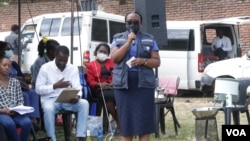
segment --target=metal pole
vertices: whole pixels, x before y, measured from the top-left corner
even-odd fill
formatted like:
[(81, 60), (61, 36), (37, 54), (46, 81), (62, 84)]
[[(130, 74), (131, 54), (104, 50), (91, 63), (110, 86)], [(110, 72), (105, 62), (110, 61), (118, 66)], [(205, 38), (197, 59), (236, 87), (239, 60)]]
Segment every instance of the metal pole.
[(70, 57), (71, 61), (71, 64), (73, 64), (73, 43), (74, 29), (74, 0), (72, 0), (71, 3), (71, 47), (70, 45), (71, 50), (70, 53), (71, 53)]
[(21, 45), (21, 28), (20, 30), (21, 26), (21, 0), (18, 0), (18, 22), (19, 28), (18, 35), (19, 33), (18, 38), (18, 63), (20, 67), (21, 65), (21, 58), (22, 60), (21, 55), (22, 50)]

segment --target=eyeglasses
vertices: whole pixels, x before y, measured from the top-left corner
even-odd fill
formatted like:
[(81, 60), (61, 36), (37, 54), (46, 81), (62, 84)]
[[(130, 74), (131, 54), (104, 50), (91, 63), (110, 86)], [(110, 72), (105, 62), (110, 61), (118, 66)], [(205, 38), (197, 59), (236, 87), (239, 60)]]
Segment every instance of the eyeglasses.
[(14, 50), (11, 48), (7, 48), (4, 50)]
[(126, 21), (126, 22), (128, 25), (135, 24), (139, 24), (139, 21)]

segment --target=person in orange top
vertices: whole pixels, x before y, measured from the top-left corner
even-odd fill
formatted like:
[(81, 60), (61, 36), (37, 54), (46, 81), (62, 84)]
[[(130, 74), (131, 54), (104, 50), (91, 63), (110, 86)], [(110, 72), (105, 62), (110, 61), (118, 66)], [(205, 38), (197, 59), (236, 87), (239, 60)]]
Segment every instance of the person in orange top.
[(113, 88), (112, 77), (112, 72), (114, 65), (114, 64), (110, 58), (108, 58), (108, 57), (110, 53), (110, 48), (108, 44), (104, 43), (100, 43), (96, 48), (94, 52), (94, 56), (96, 56), (96, 60), (92, 61), (91, 62), (87, 64), (87, 79), (86, 77), (87, 82), (97, 98), (103, 100), (102, 96), (104, 96), (106, 106), (108, 111), (112, 116), (115, 121), (116, 121), (117, 125), (116, 133), (119, 133), (119, 122), (117, 116), (116, 105)]

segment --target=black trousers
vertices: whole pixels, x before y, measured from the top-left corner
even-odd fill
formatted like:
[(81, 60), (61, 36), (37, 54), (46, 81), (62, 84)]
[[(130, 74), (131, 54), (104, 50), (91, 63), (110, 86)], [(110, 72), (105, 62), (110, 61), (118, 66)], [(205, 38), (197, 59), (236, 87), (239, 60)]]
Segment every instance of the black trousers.
[(218, 48), (214, 51), (214, 55), (218, 57), (220, 61), (221, 60), (222, 60), (226, 58), (228, 54), (226, 50), (225, 52), (222, 48)]

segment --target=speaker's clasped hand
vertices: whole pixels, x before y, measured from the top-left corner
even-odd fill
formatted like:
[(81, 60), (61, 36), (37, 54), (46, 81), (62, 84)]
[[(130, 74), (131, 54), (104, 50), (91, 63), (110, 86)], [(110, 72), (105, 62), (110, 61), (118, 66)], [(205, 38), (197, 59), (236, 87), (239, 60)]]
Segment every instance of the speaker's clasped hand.
[(59, 88), (68, 88), (70, 85), (71, 87), (71, 85), (70, 81), (64, 81), (64, 78), (61, 79), (54, 84), (53, 87), (54, 89)]

